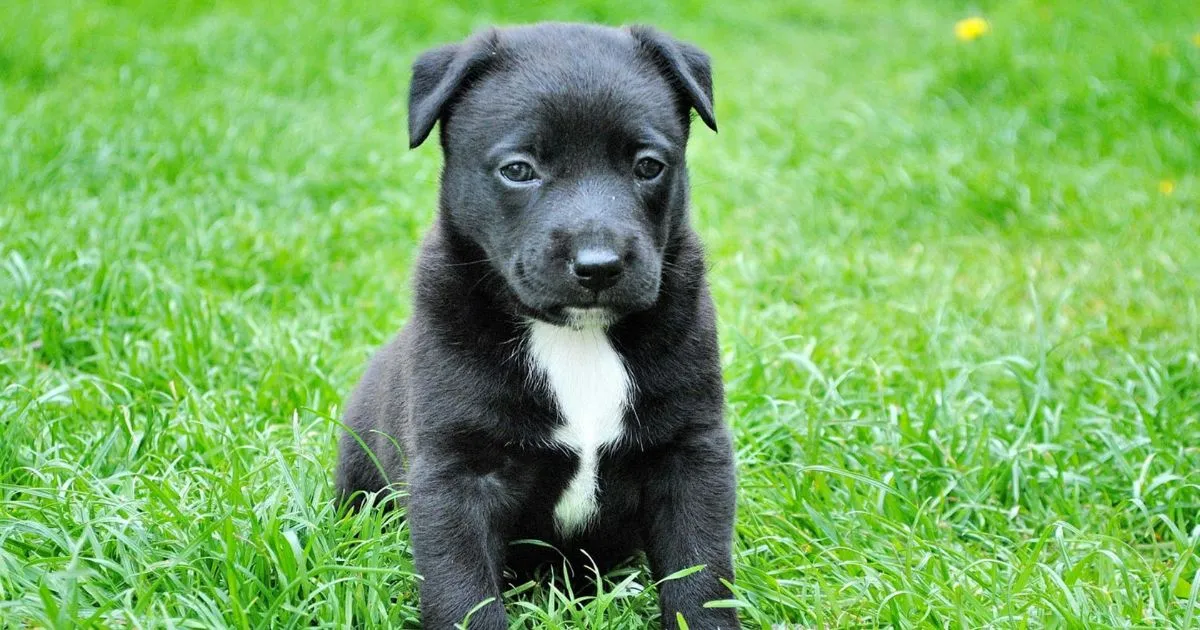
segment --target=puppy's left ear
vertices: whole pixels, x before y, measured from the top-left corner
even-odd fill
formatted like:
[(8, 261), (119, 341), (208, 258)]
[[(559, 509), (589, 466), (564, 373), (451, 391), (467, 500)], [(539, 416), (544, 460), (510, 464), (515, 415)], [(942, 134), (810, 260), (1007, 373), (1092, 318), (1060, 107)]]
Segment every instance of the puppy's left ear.
[(409, 94), (408, 126), (410, 148), (414, 148), (423, 143), (432, 130), (436, 122), (444, 116), (447, 104), (459, 91), (470, 76), (479, 71), (495, 53), (497, 36), (493, 29), (478, 34), (459, 44), (446, 45), (426, 51), (418, 57), (413, 66)]
[(713, 102), (713, 90), (710, 57), (696, 46), (678, 40), (652, 27), (638, 25), (628, 27), (629, 32), (644, 48), (688, 100), (690, 106), (710, 129), (717, 131)]

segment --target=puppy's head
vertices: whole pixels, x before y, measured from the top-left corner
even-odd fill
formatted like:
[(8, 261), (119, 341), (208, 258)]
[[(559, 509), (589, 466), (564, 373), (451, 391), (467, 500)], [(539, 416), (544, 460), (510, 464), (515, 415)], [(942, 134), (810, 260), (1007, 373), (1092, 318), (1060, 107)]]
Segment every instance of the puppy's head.
[(584, 25), (546, 24), (483, 32), (462, 43), (429, 50), (416, 61), (410, 94), (409, 131), (411, 147), (422, 143), (439, 120), (444, 160), (440, 211), (451, 229), (481, 249), (525, 314), (555, 323), (606, 321), (653, 306), (658, 297), (665, 249), (684, 226), (687, 201), (686, 146), (692, 109), (715, 131), (709, 59), (701, 50), (646, 27), (619, 29)]

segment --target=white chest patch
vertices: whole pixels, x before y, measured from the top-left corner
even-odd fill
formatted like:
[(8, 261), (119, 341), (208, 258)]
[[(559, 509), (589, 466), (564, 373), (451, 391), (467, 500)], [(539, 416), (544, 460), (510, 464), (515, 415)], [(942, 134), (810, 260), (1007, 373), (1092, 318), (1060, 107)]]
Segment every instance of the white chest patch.
[(597, 509), (597, 476), (600, 451), (604, 446), (619, 441), (623, 434), (623, 418), (629, 398), (630, 380), (619, 354), (613, 349), (602, 327), (569, 328), (535, 321), (531, 323), (528, 351), (536, 371), (540, 372), (556, 401), (564, 424), (551, 436), (558, 444), (575, 452), (579, 458), (578, 469), (557, 502), (554, 515), (558, 530), (565, 535), (578, 532), (595, 516)]

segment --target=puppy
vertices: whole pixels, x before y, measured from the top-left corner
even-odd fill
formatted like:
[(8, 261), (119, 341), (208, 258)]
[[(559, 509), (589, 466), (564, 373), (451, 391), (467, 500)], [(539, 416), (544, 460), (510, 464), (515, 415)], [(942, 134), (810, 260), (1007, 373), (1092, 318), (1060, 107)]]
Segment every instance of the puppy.
[[(605, 572), (643, 550), (656, 580), (698, 564), (704, 569), (659, 586), (663, 627), (676, 628), (679, 615), (694, 629), (739, 627), (733, 608), (705, 608), (704, 603), (731, 597), (735, 478), (730, 433), (723, 420), (723, 394), (715, 320), (700, 243), (688, 220), (689, 188), (685, 157), (692, 111), (715, 132), (710, 61), (701, 50), (647, 27), (616, 28), (568, 24), (543, 24), (485, 32), (422, 54), (413, 66), (408, 119), (411, 148), (422, 144), (439, 120), (444, 161), (438, 217), (418, 256), (412, 316), (397, 338), (375, 356), (347, 405), (336, 483), (340, 497), (357, 505), (364, 494), (404, 487), (425, 628), (450, 628), (472, 611), (469, 628), (507, 628), (502, 600), (506, 568), (522, 579), (542, 565), (563, 566), (563, 554), (577, 573)], [(558, 548), (509, 544), (519, 539), (539, 539)]]

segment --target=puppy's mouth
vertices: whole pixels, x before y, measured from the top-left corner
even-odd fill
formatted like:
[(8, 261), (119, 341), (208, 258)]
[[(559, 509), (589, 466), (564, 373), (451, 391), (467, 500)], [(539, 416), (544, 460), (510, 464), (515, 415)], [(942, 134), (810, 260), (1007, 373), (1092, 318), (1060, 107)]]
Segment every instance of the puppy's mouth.
[(599, 307), (590, 307), (584, 308), (567, 306), (555, 309), (561, 319), (559, 324), (575, 330), (594, 329), (603, 329), (608, 327), (618, 319), (617, 314), (610, 309)]
[(574, 296), (568, 301), (556, 301), (552, 299), (539, 299), (533, 298), (544, 294), (532, 287), (517, 286), (513, 284), (511, 290), (525, 316), (556, 325), (575, 329), (594, 328), (604, 328), (616, 322), (623, 314), (640, 308), (631, 309), (625, 305), (615, 302), (605, 296), (593, 293), (585, 297)]
[(594, 296), (589, 300), (554, 303), (543, 306), (534, 305), (522, 298), (519, 291), (514, 291), (525, 316), (556, 325), (574, 329), (605, 328), (616, 322), (626, 310), (612, 305), (602, 304), (598, 296)]
[(590, 290), (580, 286), (577, 279), (538, 272), (517, 260), (509, 268), (500, 270), (517, 308), (522, 315), (557, 325), (572, 327), (601, 327), (613, 324), (625, 315), (651, 308), (657, 301), (661, 281), (639, 269), (630, 270), (625, 278), (616, 285), (599, 290)]

